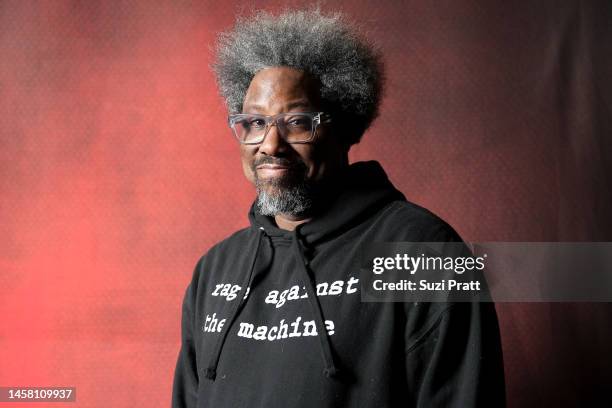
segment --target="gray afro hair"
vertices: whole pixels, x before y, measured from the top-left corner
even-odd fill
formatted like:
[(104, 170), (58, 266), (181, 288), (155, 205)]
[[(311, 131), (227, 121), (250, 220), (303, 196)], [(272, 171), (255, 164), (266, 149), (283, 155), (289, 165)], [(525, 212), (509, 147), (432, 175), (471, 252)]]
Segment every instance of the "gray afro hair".
[(378, 52), (372, 44), (359, 37), (358, 30), (346, 22), (341, 14), (324, 15), (318, 9), (286, 11), (277, 16), (262, 11), (247, 19), (239, 18), (233, 30), (220, 34), (217, 45), (217, 60), (213, 66), (221, 94), (225, 98), (229, 111), (233, 113), (241, 112), (243, 100), (251, 81), (257, 72), (268, 67), (286, 66), (306, 71), (320, 82), (322, 99), (326, 108), (333, 116), (332, 121), (349, 144), (357, 143), (377, 115), (382, 94), (383, 80), (382, 61)]

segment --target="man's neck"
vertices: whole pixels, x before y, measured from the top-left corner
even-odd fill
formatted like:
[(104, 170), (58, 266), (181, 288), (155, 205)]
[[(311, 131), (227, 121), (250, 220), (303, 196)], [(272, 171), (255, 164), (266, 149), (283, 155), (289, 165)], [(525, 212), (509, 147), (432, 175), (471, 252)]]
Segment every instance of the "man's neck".
[(305, 217), (296, 217), (279, 214), (274, 217), (277, 225), (281, 229), (290, 231), (294, 231), (296, 227), (311, 220), (311, 217), (303, 218)]

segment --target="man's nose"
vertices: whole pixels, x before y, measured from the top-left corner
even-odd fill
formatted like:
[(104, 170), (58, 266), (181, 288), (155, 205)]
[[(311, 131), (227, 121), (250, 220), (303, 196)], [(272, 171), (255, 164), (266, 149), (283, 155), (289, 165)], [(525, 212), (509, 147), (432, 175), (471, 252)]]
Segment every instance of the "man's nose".
[(287, 143), (281, 136), (277, 124), (271, 124), (264, 139), (259, 147), (259, 151), (264, 154), (272, 156), (276, 156), (286, 151), (287, 147)]

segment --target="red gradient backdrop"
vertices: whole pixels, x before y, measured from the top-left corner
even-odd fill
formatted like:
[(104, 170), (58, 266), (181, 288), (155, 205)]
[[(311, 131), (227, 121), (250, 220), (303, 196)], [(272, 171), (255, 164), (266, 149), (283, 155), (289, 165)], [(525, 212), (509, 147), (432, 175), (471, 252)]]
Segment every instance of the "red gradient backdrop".
[[(241, 174), (237, 147), (226, 126), (226, 112), (209, 68), (216, 33), (231, 27), (236, 15), (257, 7), (276, 11), (284, 6), (304, 6), (304, 2), (117, 1), (4, 1), (0, 3), (0, 316), (0, 386), (77, 386), (77, 407), (169, 407), (172, 376), (179, 345), (180, 302), (196, 261), (210, 246), (247, 223), (246, 212), (254, 193)], [(341, 10), (361, 25), (384, 52), (388, 74), (387, 91), (380, 118), (352, 153), (352, 160), (377, 159), (385, 166), (393, 182), (412, 200), (443, 216), (469, 241), (612, 241), (611, 142), (612, 14), (609, 2), (419, 1), (388, 3), (377, 1), (323, 2), (323, 10)], [(510, 406), (592, 406), (602, 403), (611, 376), (609, 344), (612, 339), (610, 307), (602, 304), (499, 304)]]

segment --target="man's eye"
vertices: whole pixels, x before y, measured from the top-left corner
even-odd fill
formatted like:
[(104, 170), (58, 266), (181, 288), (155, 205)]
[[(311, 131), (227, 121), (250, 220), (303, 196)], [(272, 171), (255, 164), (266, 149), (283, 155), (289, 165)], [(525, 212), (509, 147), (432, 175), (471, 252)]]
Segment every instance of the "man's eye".
[(248, 127), (255, 128), (261, 128), (265, 127), (265, 123), (266, 124), (264, 120), (259, 118), (254, 118), (247, 121), (247, 123)]
[(292, 117), (287, 120), (287, 125), (291, 127), (295, 127), (306, 128), (310, 126), (309, 121), (310, 123), (310, 119), (306, 117)]

